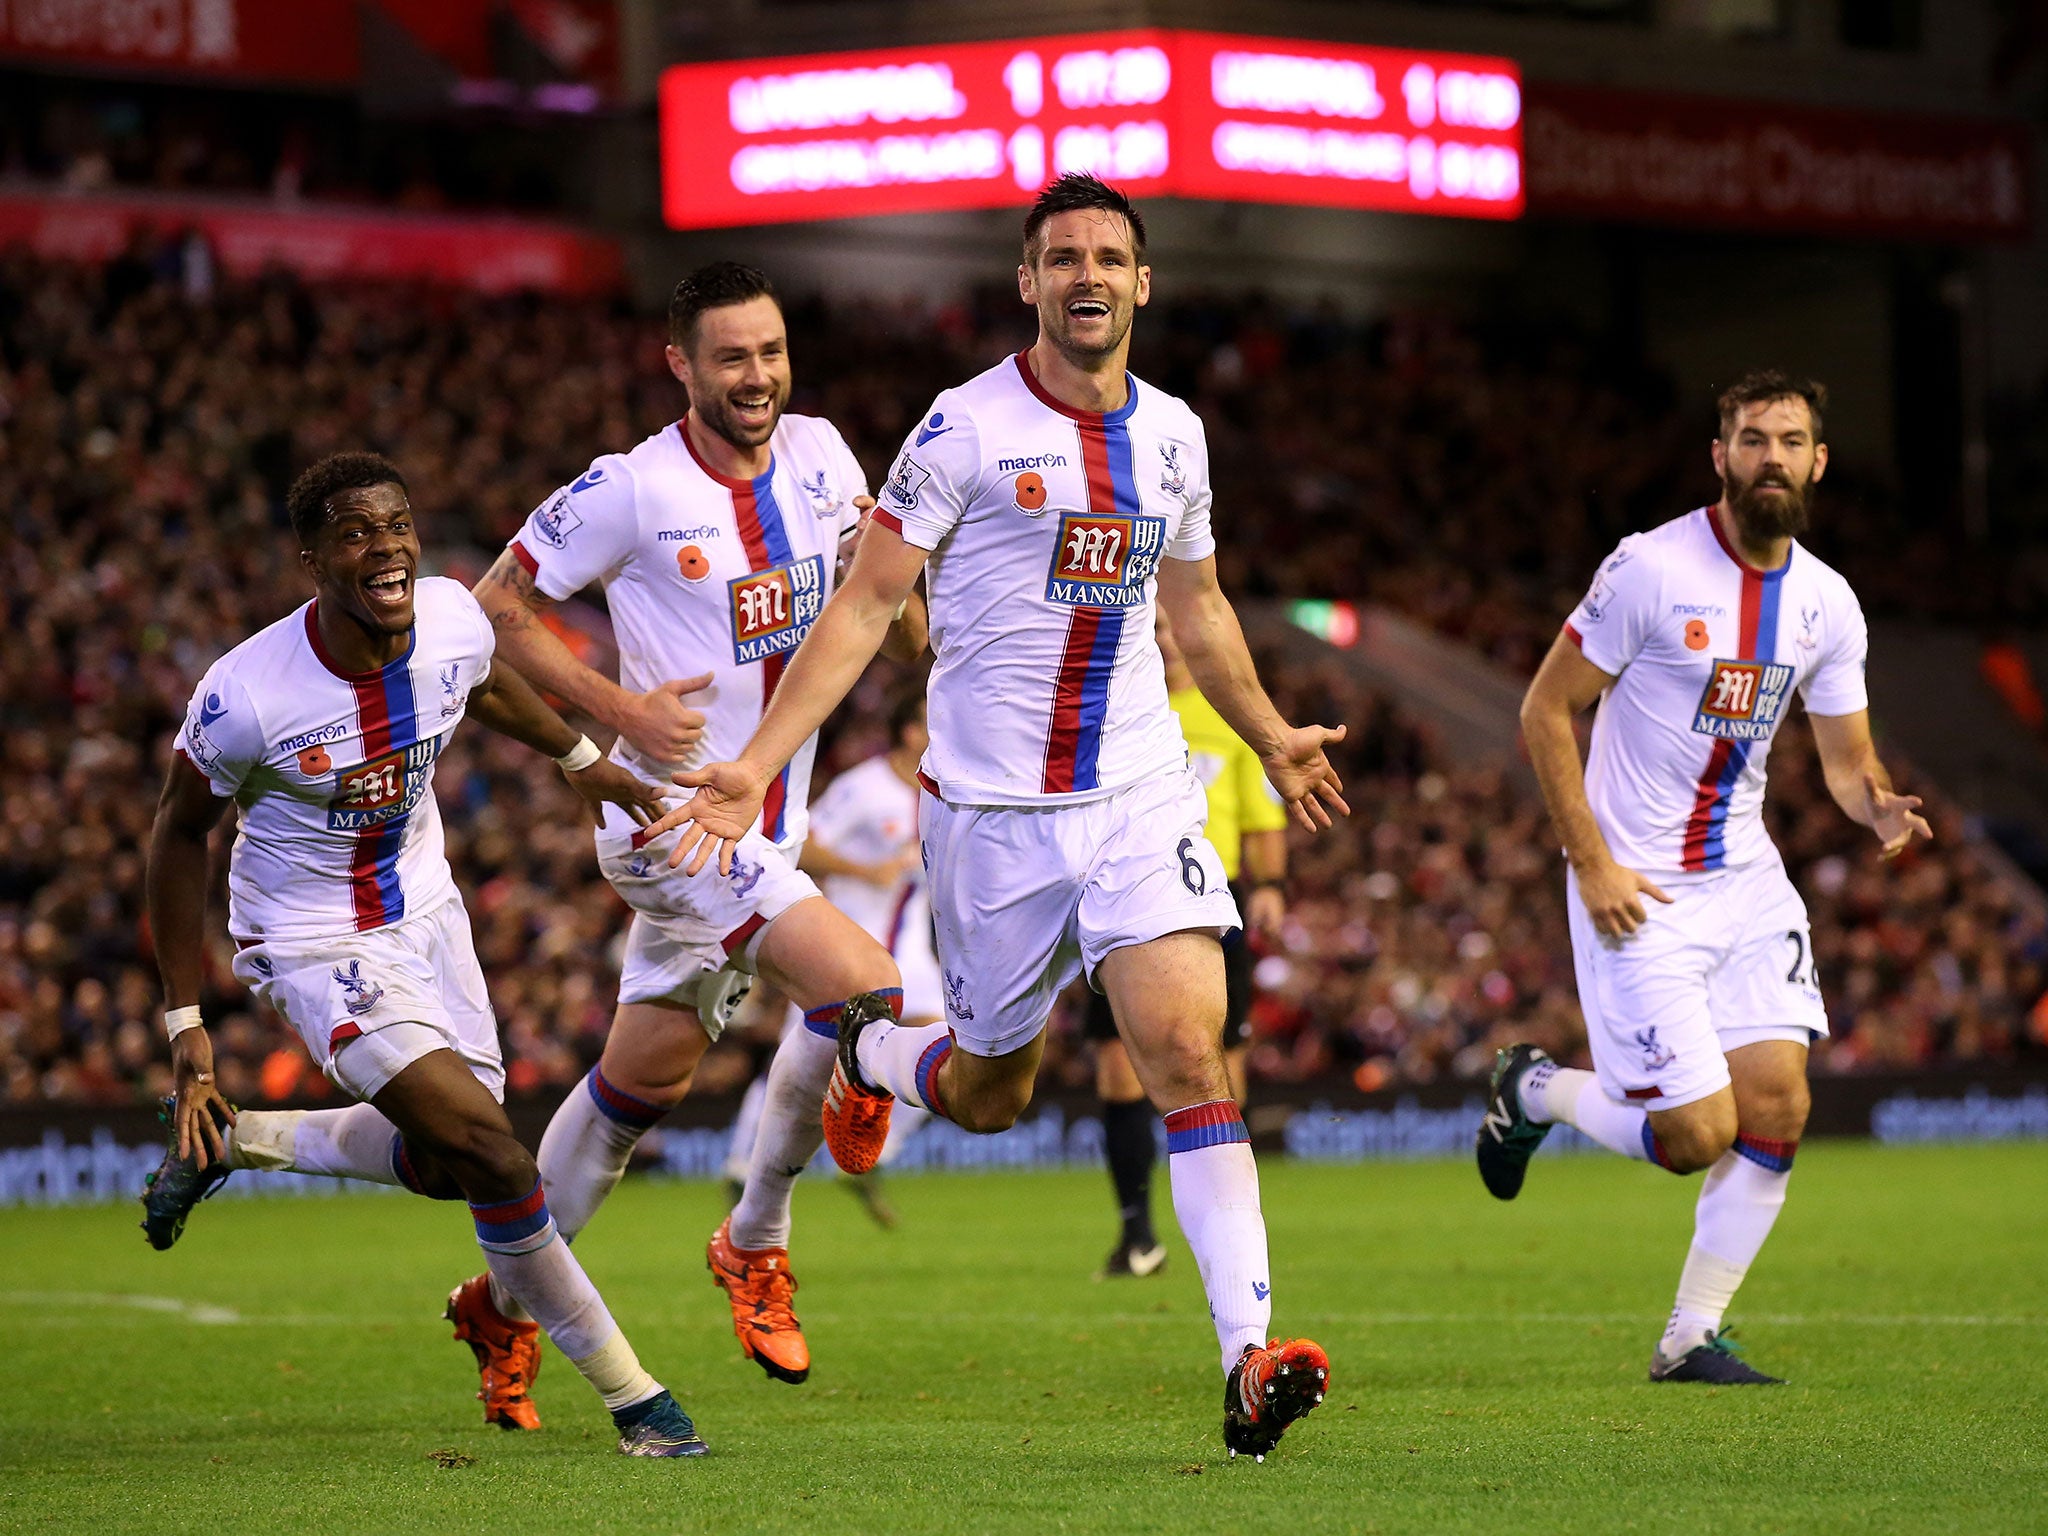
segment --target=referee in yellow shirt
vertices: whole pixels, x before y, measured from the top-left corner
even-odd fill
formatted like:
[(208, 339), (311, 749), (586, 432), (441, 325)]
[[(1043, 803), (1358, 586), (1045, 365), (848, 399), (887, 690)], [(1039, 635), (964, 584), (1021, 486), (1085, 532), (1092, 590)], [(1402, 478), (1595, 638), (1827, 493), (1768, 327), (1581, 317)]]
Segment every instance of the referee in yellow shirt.
[[(1277, 936), (1284, 914), (1287, 810), (1272, 791), (1256, 753), (1239, 739), (1198, 689), (1161, 614), (1156, 627), (1170, 700), (1189, 747), (1191, 765), (1207, 794), (1206, 834), (1216, 850), (1248, 927), (1270, 941)], [(1121, 1237), (1097, 1278), (1149, 1275), (1163, 1267), (1167, 1251), (1157, 1240), (1151, 1223), (1150, 1186), (1156, 1155), (1155, 1114), (1129, 1062), (1105, 996), (1090, 991), (1083, 1034), (1096, 1044), (1096, 1076), (1104, 1129), (1105, 1153), (1121, 1215)], [(1253, 957), (1248, 939), (1241, 934), (1226, 944), (1225, 1059), (1235, 1097), (1244, 1103)]]

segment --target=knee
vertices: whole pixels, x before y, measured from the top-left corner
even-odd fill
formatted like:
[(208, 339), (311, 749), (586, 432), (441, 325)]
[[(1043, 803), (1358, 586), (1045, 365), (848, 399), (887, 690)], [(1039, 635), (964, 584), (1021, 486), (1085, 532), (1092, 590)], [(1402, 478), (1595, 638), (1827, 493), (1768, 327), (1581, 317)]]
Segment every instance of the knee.
[(1738, 1130), (1733, 1105), (1710, 1104), (1704, 1112), (1680, 1116), (1675, 1110), (1652, 1128), (1666, 1166), (1675, 1173), (1688, 1174), (1712, 1167), (1734, 1144)]
[(950, 1118), (963, 1129), (976, 1134), (993, 1134), (1010, 1128), (1016, 1123), (1032, 1097), (1032, 1083), (1028, 1080), (1020, 1082), (1009, 1081), (978, 1085), (944, 1105)]
[(409, 1141), (402, 1143), (403, 1173), (407, 1188), (428, 1199), (447, 1201), (463, 1200), (464, 1191), (452, 1171), (432, 1152)]
[(535, 1157), (507, 1129), (482, 1123), (469, 1123), (453, 1130), (437, 1154), (464, 1195), (472, 1201), (498, 1201), (521, 1198), (540, 1181)]
[(1747, 1094), (1739, 1110), (1741, 1132), (1775, 1140), (1796, 1141), (1803, 1135), (1811, 1105), (1810, 1092), (1803, 1077), (1776, 1084), (1764, 1092)]
[(1204, 1024), (1181, 1024), (1168, 1031), (1156, 1033), (1140, 1042), (1134, 1035), (1132, 1052), (1141, 1077), (1155, 1101), (1170, 1108), (1233, 1097), (1220, 1046), (1220, 1024), (1213, 1032)]

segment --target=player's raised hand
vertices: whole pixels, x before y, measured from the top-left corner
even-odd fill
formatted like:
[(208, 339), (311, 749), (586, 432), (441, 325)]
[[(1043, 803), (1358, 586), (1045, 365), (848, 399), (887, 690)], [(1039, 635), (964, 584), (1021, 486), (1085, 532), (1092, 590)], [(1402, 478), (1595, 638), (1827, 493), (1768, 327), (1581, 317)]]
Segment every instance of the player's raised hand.
[(1631, 935), (1647, 921), (1648, 915), (1640, 897), (1646, 895), (1661, 903), (1670, 904), (1673, 899), (1639, 872), (1621, 866), (1610, 858), (1600, 865), (1591, 865), (1577, 872), (1579, 892), (1597, 932), (1610, 938)]
[(234, 1124), (235, 1113), (217, 1089), (210, 1038), (202, 1026), (182, 1030), (171, 1042), (175, 1095), (173, 1117), (180, 1157), (192, 1158), (201, 1170), (225, 1157), (219, 1124)]
[(1863, 780), (1871, 828), (1881, 841), (1883, 858), (1890, 859), (1904, 851), (1916, 837), (1932, 839), (1931, 825), (1917, 812), (1923, 803), (1920, 797), (1897, 794), (1881, 785), (1874, 773), (1866, 772)]
[(564, 775), (570, 785), (584, 801), (599, 824), (603, 823), (606, 803), (619, 805), (639, 826), (646, 827), (668, 809), (670, 800), (681, 799), (679, 792), (667, 791), (648, 785), (608, 758), (601, 758), (585, 768)]
[(1267, 778), (1298, 824), (1312, 832), (1332, 826), (1330, 809), (1348, 817), (1350, 809), (1342, 796), (1342, 782), (1324, 752), (1325, 745), (1343, 741), (1347, 727), (1329, 728), (1313, 725), (1289, 728), (1278, 751), (1261, 759)]
[(686, 875), (696, 876), (715, 853), (720, 874), (730, 874), (733, 853), (739, 840), (755, 825), (761, 815), (768, 777), (741, 762), (716, 762), (699, 769), (674, 775), (675, 782), (698, 791), (687, 803), (673, 809), (650, 827), (650, 839), (680, 827), (681, 835), (668, 860), (669, 867), (685, 866)]
[(683, 699), (711, 687), (715, 675), (708, 672), (691, 678), (668, 681), (636, 697), (619, 723), (621, 732), (635, 749), (647, 757), (662, 763), (683, 763), (704, 734), (706, 714), (686, 704)]

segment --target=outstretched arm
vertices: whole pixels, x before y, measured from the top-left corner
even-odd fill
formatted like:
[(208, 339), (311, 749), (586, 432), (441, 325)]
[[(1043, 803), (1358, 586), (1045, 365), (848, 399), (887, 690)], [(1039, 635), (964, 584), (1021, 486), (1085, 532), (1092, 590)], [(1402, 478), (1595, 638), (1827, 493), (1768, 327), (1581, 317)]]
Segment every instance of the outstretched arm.
[(602, 755), (581, 763), (576, 758), (596, 753), (584, 737), (569, 724), (500, 656), (483, 684), (469, 694), (467, 711), (484, 725), (556, 760), (568, 781), (601, 823), (606, 801), (620, 805), (638, 823), (645, 825), (664, 810), (663, 795)]
[(498, 652), (532, 682), (620, 734), (642, 755), (660, 763), (682, 763), (705, 731), (705, 716), (682, 702), (684, 697), (710, 686), (714, 674), (667, 682), (644, 694), (632, 694), (578, 659), (544, 619), (554, 601), (541, 591), (515, 549), (507, 547), (472, 591), (493, 626)]
[(878, 522), (867, 529), (846, 580), (832, 596), (792, 658), (755, 733), (736, 761), (677, 775), (677, 782), (698, 789), (696, 797), (655, 824), (656, 835), (679, 826), (687, 827), (669, 861), (674, 865), (689, 859), (688, 872), (695, 875), (716, 852), (721, 872), (729, 872), (732, 849), (759, 818), (766, 786), (846, 695), (875, 655), (898, 610), (909, 597), (928, 553), (904, 540), (896, 531)]
[[(230, 801), (214, 794), (207, 780), (181, 754), (173, 757), (153, 825), (146, 881), (146, 905), (167, 1011), (195, 1007), (199, 1004), (209, 835)], [(203, 1026), (181, 1029), (171, 1040), (176, 1095), (173, 1114), (180, 1155), (194, 1158), (202, 1168), (224, 1153), (212, 1106), (231, 1123), (234, 1115), (216, 1086), (210, 1040)]]
[(1827, 786), (1838, 806), (1852, 820), (1871, 829), (1880, 840), (1884, 858), (1896, 857), (1917, 837), (1932, 838), (1931, 827), (1919, 813), (1920, 797), (1894, 794), (1891, 778), (1875, 749), (1866, 709), (1840, 716), (1809, 715)]
[(1349, 815), (1340, 780), (1323, 753), (1324, 744), (1343, 740), (1346, 728), (1289, 727), (1260, 684), (1236, 615), (1217, 582), (1213, 555), (1197, 560), (1162, 559), (1158, 575), (1158, 599), (1197, 686), (1241, 739), (1257, 753), (1268, 777), (1298, 823), (1310, 831), (1331, 825), (1329, 809)]

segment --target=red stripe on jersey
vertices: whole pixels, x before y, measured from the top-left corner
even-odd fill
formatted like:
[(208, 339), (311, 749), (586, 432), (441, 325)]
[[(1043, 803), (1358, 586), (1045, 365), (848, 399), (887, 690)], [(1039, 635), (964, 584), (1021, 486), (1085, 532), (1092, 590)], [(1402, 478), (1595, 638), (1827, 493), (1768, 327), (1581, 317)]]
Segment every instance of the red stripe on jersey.
[[(788, 793), (789, 768), (787, 763), (768, 785), (764, 798), (760, 824), (763, 835), (773, 841), (778, 840), (783, 832), (782, 822)], [(763, 682), (763, 710), (764, 714), (775, 693), (786, 667), (788, 653), (778, 652), (764, 658), (761, 663)]]
[(871, 512), (870, 518), (873, 523), (880, 525), (899, 535), (903, 533), (903, 525), (900, 517), (890, 511), (878, 507)]
[[(358, 932), (382, 926), (388, 918), (378, 878), (378, 857), (382, 836), (390, 829), (380, 825), (358, 830), (352, 847), (349, 877), (352, 905)], [(386, 694), (379, 673), (366, 679), (352, 675), (348, 680), (355, 698), (364, 762), (370, 762), (391, 750), (392, 728)]]
[(1573, 625), (1568, 622), (1563, 626), (1562, 635), (1576, 647), (1583, 650), (1584, 643), (1583, 636)]
[[(1080, 742), (1083, 693), (1103, 610), (1077, 607), (1073, 613), (1053, 697), (1041, 785), (1041, 793), (1073, 792)], [(1110, 465), (1106, 432), (1099, 416), (1090, 417), (1068, 410), (1063, 412), (1073, 418), (1081, 452), (1091, 515), (1119, 515)], [(1027, 365), (1020, 360), (1019, 367), (1041, 399), (1049, 399), (1038, 386)]]
[[(1681, 867), (1691, 872), (1705, 868), (1707, 844), (1713, 831), (1713, 814), (1724, 792), (1722, 781), (1735, 747), (1729, 738), (1717, 738), (1696, 784), (1694, 806), (1688, 818), (1683, 839)], [(1753, 657), (1756, 647), (1763, 589), (1762, 574), (1738, 560), (1743, 575), (1739, 614), (1738, 659)], [(1732, 783), (1724, 791), (1732, 794)]]
[(1081, 702), (1097, 631), (1103, 619), (1102, 610), (1078, 607), (1073, 613), (1053, 696), (1041, 789), (1042, 793), (1070, 793), (1073, 789), (1081, 723)]
[(538, 576), (538, 564), (535, 558), (520, 541), (515, 539), (508, 547), (530, 578)]

